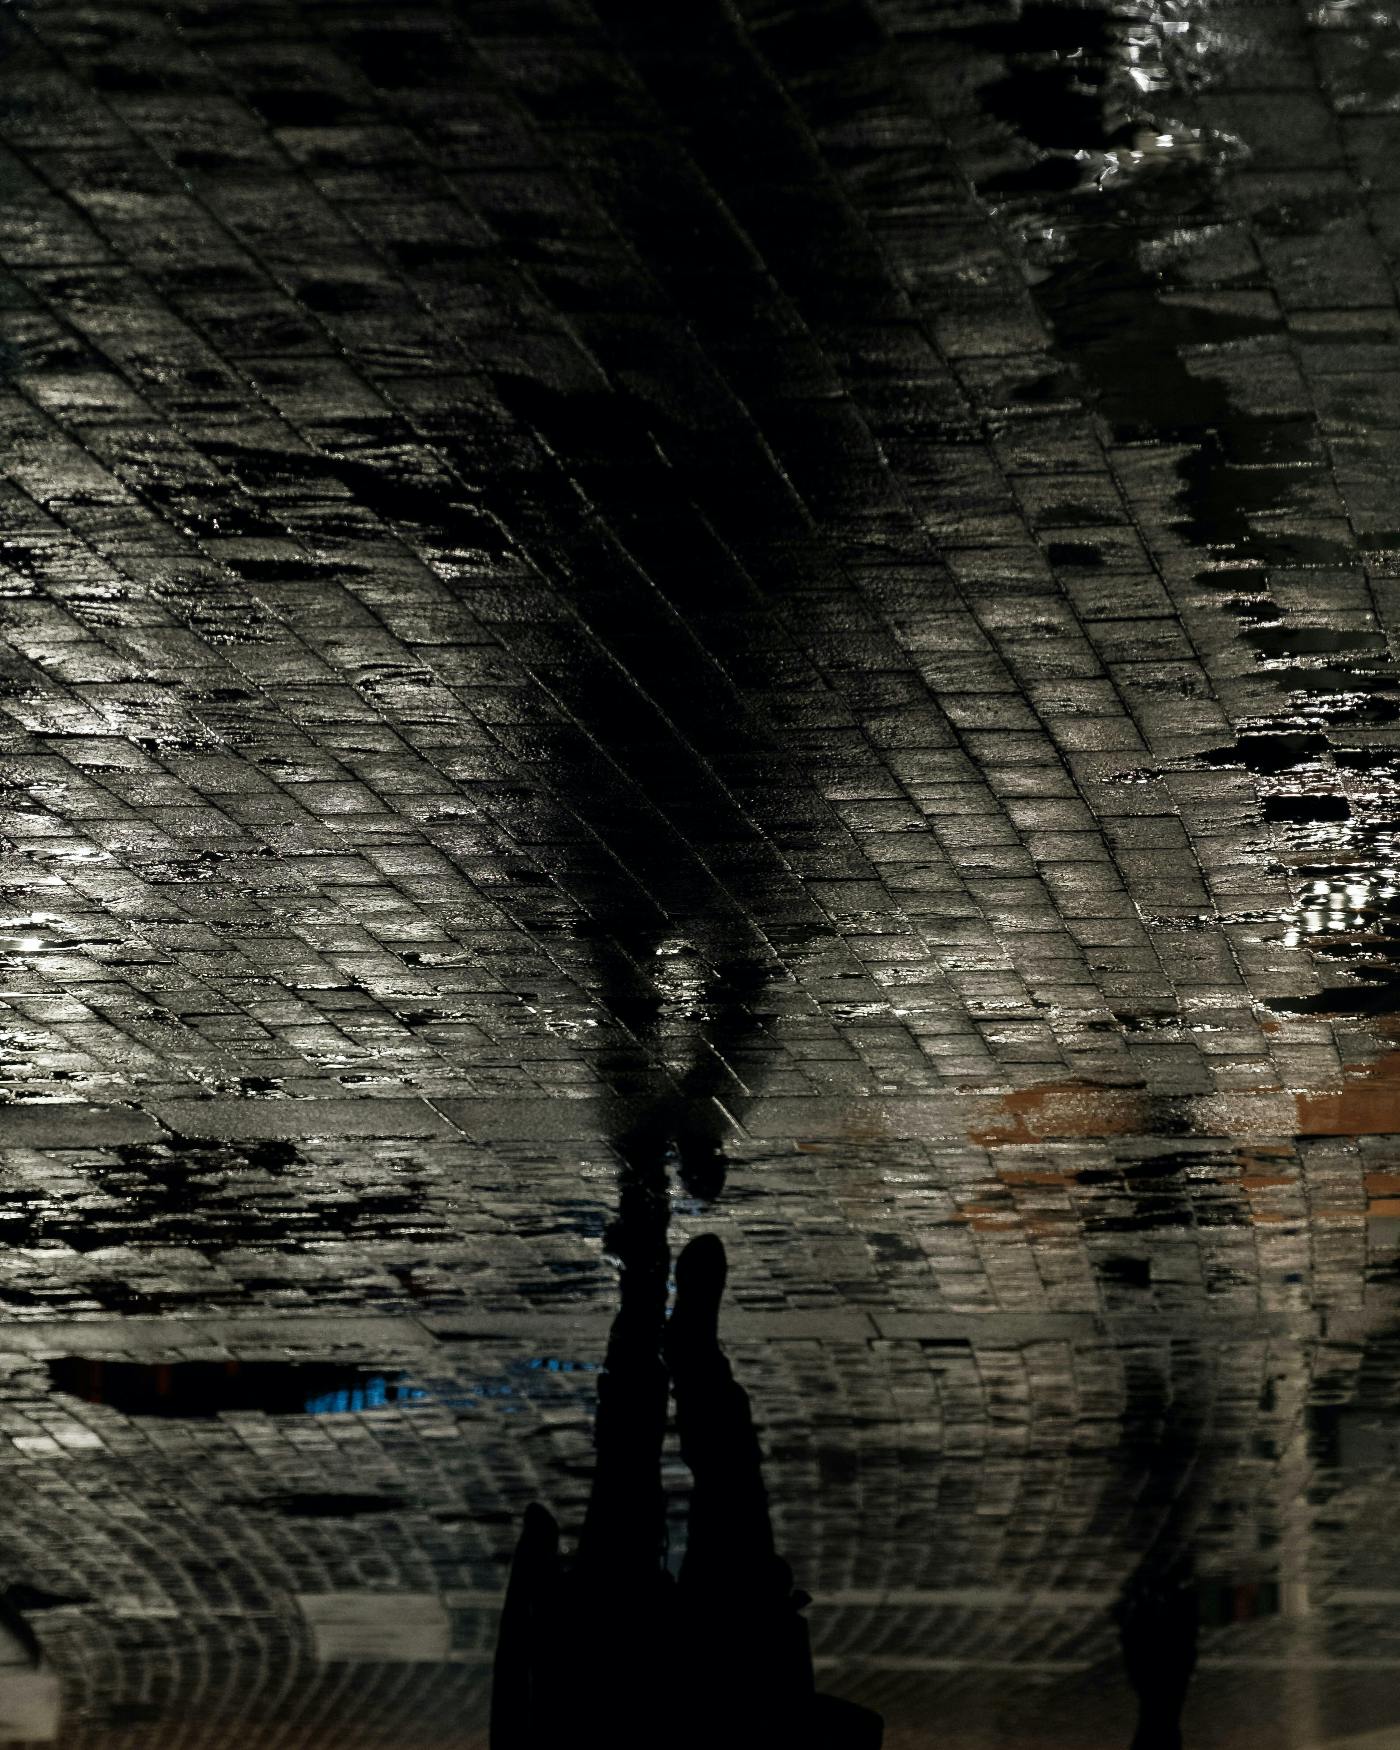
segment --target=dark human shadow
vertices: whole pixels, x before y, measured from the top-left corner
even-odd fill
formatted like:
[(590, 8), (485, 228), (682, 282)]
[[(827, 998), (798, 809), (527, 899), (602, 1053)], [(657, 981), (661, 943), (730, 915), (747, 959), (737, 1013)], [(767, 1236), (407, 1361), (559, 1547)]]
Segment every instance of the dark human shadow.
[(1138, 1700), (1138, 1722), (1131, 1750), (1182, 1750), (1181, 1715), (1197, 1658), (1198, 1604), (1196, 1592), (1177, 1575), (1143, 1571), (1131, 1582), (1120, 1601), (1117, 1614), (1124, 1665)]
[[(558, 1524), (540, 1504), (528, 1508), (514, 1555), (495, 1654), (490, 1750), (539, 1750), (598, 1740), (617, 1750), (675, 1746), (677, 1750), (879, 1750), (884, 1722), (869, 1709), (816, 1692), (804, 1607), (808, 1602), (775, 1545), (758, 1441), (748, 1401), (718, 1341), (718, 1317), (728, 1267), (723, 1245), (713, 1234), (690, 1241), (676, 1262), (676, 1308), (667, 1319), (669, 1195), (665, 1163), (628, 1167), (608, 1244), (622, 1262), (622, 1293), (599, 1383), (593, 1482), (581, 1536), (572, 1561), (562, 1557)], [(1181, 1567), (1165, 1569), (1147, 1557), (1115, 1608), (1124, 1668), (1139, 1705), (1132, 1750), (1182, 1750), (1181, 1716), (1197, 1658), (1198, 1596)], [(686, 1550), (678, 1576), (668, 1573), (661, 1459), (672, 1393), (682, 1455), (693, 1475)]]
[[(675, 1037), (666, 997), (646, 971), (673, 943), (663, 931), (634, 922), (611, 927), (612, 942), (597, 946), (602, 992), (607, 1012), (629, 1029), (632, 1044), (616, 1052), (604, 1065), (624, 1090), (614, 1102), (616, 1146), (627, 1175), (648, 1178), (670, 1166), (687, 1194), (703, 1201), (714, 1201), (724, 1190), (727, 1166), (723, 1145), (730, 1117), (740, 1115), (748, 1096), (733, 1067), (736, 1056), (750, 1046), (759, 1030), (752, 1009), (774, 970), (753, 953), (705, 939), (723, 934), (715, 929), (696, 929), (701, 951), (687, 947), (684, 953), (695, 987), (682, 1038)], [(679, 1054), (685, 1067), (667, 1070)]]
[[(878, 1750), (884, 1723), (871, 1711), (816, 1692), (802, 1594), (775, 1547), (758, 1441), (748, 1403), (718, 1342), (718, 1313), (727, 1271), (723, 1244), (711, 1234), (690, 1241), (676, 1264), (676, 1310), (666, 1320), (667, 1268), (664, 1201), (635, 1185), (614, 1239), (623, 1262), (622, 1303), (612, 1329), (599, 1389), (594, 1484), (574, 1560), (561, 1560), (558, 1525), (542, 1505), (528, 1508), (512, 1566), (495, 1655), (490, 1750), (548, 1750), (585, 1741), (606, 1743), (612, 1750), (735, 1749)], [(659, 1465), (672, 1389), (683, 1457), (694, 1477), (686, 1552), (677, 1577), (665, 1567), (665, 1508)]]

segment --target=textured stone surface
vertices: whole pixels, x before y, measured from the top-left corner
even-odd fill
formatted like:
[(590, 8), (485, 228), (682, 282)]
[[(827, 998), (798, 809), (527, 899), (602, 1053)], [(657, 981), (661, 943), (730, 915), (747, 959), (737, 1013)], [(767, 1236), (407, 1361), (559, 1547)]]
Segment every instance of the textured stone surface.
[[(520, 1507), (543, 1494), (576, 1526), (585, 1488), (589, 1405), (616, 1280), (603, 1248), (623, 1136), (640, 1121), (724, 1146), (729, 1182), (711, 1207), (676, 1187), (675, 1233), (721, 1232), (731, 1255), (733, 1354), (764, 1424), (781, 1539), (808, 1590), (823, 1683), (884, 1707), (892, 1749), (1126, 1741), (1108, 1605), (1139, 1559), (1189, 1553), (1213, 1604), (1187, 1727), (1193, 1746), (1306, 1746), (1400, 1726), (1397, 1308), (1400, 1100), (1396, 1039), (1400, 385), (1400, 25), (1375, 8), (1190, 0), (1163, 6), (908, 0), (638, 4), (631, 0), (24, 0), (0, 7), (0, 1457), (8, 1485), (0, 1579), (63, 1599), (29, 1613), (63, 1689), (62, 1742), (76, 1746), (441, 1745), (480, 1738), (496, 1599)], [(298, 1415), (144, 1416), (57, 1389), (63, 1360), (361, 1365), (424, 1395)], [(446, 1661), (318, 1665), (301, 1596), (437, 1595), (452, 1620)]]

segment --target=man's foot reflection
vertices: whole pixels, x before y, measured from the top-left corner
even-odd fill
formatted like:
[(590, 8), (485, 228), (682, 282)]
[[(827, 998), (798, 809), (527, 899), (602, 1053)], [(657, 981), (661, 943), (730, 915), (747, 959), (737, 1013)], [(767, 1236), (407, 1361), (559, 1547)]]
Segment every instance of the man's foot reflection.
[[(748, 1402), (718, 1342), (718, 1315), (727, 1272), (723, 1243), (708, 1234), (690, 1242), (676, 1264), (676, 1309), (668, 1322), (656, 1297), (656, 1259), (624, 1256), (622, 1306), (614, 1323), (599, 1395), (593, 1488), (577, 1555), (567, 1566), (560, 1559), (557, 1524), (541, 1506), (528, 1509), (512, 1567), (495, 1659), (491, 1750), (551, 1750), (589, 1738), (622, 1750), (729, 1746), (737, 1750), (877, 1750), (884, 1732), (877, 1714), (816, 1692), (801, 1593), (775, 1549), (758, 1443)], [(676, 1581), (665, 1570), (660, 1460), (670, 1383), (674, 1390), (682, 1453), (694, 1477), (686, 1555)]]

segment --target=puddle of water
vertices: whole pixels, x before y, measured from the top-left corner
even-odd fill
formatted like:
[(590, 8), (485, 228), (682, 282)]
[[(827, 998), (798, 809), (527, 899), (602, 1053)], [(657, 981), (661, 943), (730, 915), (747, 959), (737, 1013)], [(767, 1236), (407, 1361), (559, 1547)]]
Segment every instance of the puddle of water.
[(1314, 823), (1349, 820), (1351, 813), (1350, 806), (1345, 795), (1323, 793), (1277, 794), (1263, 797), (1261, 804), (1262, 820), (1271, 823)]
[(1284, 939), (1287, 946), (1296, 946), (1307, 937), (1346, 937), (1376, 948), (1392, 929), (1400, 936), (1400, 869), (1381, 871), (1363, 866), (1332, 869), (1316, 874), (1302, 893), (1296, 914), (1289, 921)]
[(1290, 771), (1324, 754), (1328, 746), (1325, 736), (1296, 731), (1242, 735), (1233, 746), (1210, 751), (1197, 756), (1204, 763), (1216, 765), (1241, 765), (1256, 775), (1273, 775)]
[(428, 1394), (399, 1376), (372, 1369), (315, 1363), (225, 1361), (158, 1363), (116, 1362), (69, 1356), (48, 1362), (48, 1371), (55, 1390), (129, 1415), (177, 1419), (207, 1419), (228, 1413), (261, 1413), (269, 1415), (317, 1415), (358, 1412), (424, 1400)]
[(441, 1378), (414, 1379), (386, 1368), (307, 1362), (115, 1362), (85, 1357), (57, 1358), (47, 1364), (54, 1389), (129, 1416), (174, 1419), (208, 1419), (231, 1413), (316, 1416), (363, 1413), (372, 1410), (428, 1405), (447, 1410), (473, 1410), (489, 1403), (506, 1412), (515, 1410), (530, 1381), (538, 1391), (554, 1376), (596, 1373), (602, 1364), (594, 1360), (534, 1355), (507, 1363), (506, 1377), (488, 1381)]
[(1289, 625), (1281, 622), (1274, 625), (1248, 629), (1241, 634), (1242, 641), (1256, 648), (1265, 662), (1291, 664), (1300, 658), (1314, 657), (1331, 658), (1340, 655), (1368, 655), (1384, 658), (1387, 644), (1381, 634), (1336, 630), (1327, 627)]

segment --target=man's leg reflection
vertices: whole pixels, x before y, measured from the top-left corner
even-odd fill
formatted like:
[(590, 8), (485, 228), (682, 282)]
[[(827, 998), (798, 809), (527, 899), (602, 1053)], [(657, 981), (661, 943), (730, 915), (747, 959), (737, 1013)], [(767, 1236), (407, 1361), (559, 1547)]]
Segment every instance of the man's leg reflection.
[(809, 1598), (793, 1588), (791, 1568), (777, 1555), (761, 1465), (761, 1452), (746, 1392), (738, 1385), (718, 1340), (718, 1313), (728, 1271), (724, 1249), (716, 1235), (693, 1239), (676, 1262), (677, 1304), (666, 1331), (666, 1356), (671, 1370), (682, 1455), (694, 1478), (686, 1552), (680, 1571), (678, 1613), (688, 1645), (709, 1646), (714, 1666), (723, 1670), (726, 1691), (701, 1728), (706, 1745), (718, 1743), (717, 1732), (740, 1746), (800, 1746), (809, 1750), (877, 1750), (883, 1737), (882, 1722), (873, 1712), (816, 1692), (806, 1623), (801, 1613)]
[[(712, 1750), (877, 1750), (883, 1734), (878, 1715), (815, 1693), (801, 1594), (793, 1593), (791, 1572), (775, 1551), (758, 1443), (748, 1404), (718, 1344), (717, 1319), (727, 1269), (722, 1244), (711, 1235), (691, 1242), (677, 1263), (677, 1309), (663, 1331), (665, 1269), (655, 1278), (657, 1228), (639, 1220), (626, 1225), (622, 1301), (600, 1386), (595, 1479), (577, 1559), (567, 1570), (559, 1562), (557, 1527), (542, 1507), (529, 1509), (513, 1565), (496, 1653), (491, 1750), (547, 1750), (600, 1735), (615, 1750), (659, 1750), (665, 1746)], [(663, 1566), (660, 1464), (668, 1372), (675, 1387), (682, 1452), (695, 1477), (687, 1550), (678, 1584), (672, 1585)], [(585, 1695), (569, 1674), (585, 1673)]]
[(668, 1380), (662, 1353), (670, 1256), (666, 1237), (669, 1203), (664, 1156), (659, 1149), (629, 1159), (623, 1169), (618, 1217), (608, 1233), (608, 1246), (621, 1263), (620, 1306), (612, 1324), (599, 1389), (594, 1434), (596, 1466), (574, 1572), (604, 1592), (619, 1594), (654, 1583), (665, 1555), (665, 1506), (660, 1477), (661, 1452), (667, 1426)]
[(662, 1158), (636, 1157), (624, 1168), (619, 1214), (608, 1243), (622, 1263), (620, 1307), (611, 1328), (595, 1419), (593, 1482), (577, 1555), (567, 1566), (560, 1558), (558, 1525), (538, 1503), (527, 1509), (512, 1565), (500, 1626), (493, 1679), (490, 1739), (492, 1750), (554, 1750), (599, 1739), (621, 1749), (664, 1743), (674, 1586), (664, 1568), (665, 1514), (659, 1462), (667, 1423), (668, 1379), (661, 1353), (669, 1260), (665, 1232), (668, 1207)]
[(1197, 1657), (1198, 1605), (1196, 1593), (1175, 1576), (1146, 1573), (1134, 1580), (1126, 1591), (1117, 1611), (1125, 1668), (1139, 1703), (1138, 1724), (1131, 1750), (1182, 1750), (1181, 1717)]
[[(674, 1384), (681, 1453), (695, 1480), (688, 1518), (688, 1542), (680, 1573), (680, 1607), (689, 1640), (700, 1632), (719, 1638), (738, 1691), (748, 1691), (755, 1709), (787, 1708), (813, 1697), (814, 1686), (806, 1625), (799, 1612), (808, 1599), (793, 1590), (791, 1569), (776, 1554), (758, 1443), (746, 1394), (737, 1383), (718, 1341), (718, 1311), (728, 1271), (723, 1245), (716, 1236), (693, 1239), (677, 1261), (677, 1307), (666, 1329), (666, 1354)], [(753, 1721), (775, 1729), (782, 1717)]]

